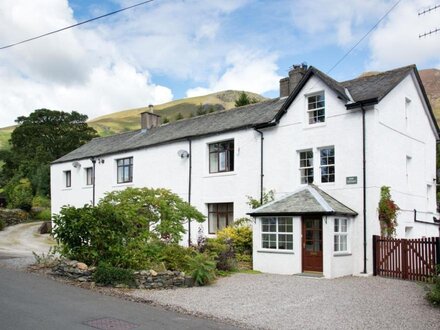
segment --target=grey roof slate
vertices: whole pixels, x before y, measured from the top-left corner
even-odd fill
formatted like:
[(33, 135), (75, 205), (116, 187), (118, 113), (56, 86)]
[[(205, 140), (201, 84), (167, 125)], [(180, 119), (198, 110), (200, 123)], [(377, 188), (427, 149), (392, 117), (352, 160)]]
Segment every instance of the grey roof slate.
[(312, 214), (338, 214), (343, 215), (356, 216), (357, 213), (314, 185), (308, 185), (293, 193), (256, 209), (249, 213), (251, 216), (272, 215), (289, 215)]
[(263, 125), (272, 122), (278, 122), (287, 111), (290, 105), (305, 84), (312, 75), (316, 75), (343, 99), (348, 102), (349, 98), (345, 91), (346, 87), (355, 102), (377, 98), (379, 102), (385, 96), (413, 70), (416, 71), (416, 67), (412, 65), (369, 76), (342, 82), (338, 82), (319, 70), (311, 66), (290, 96), (282, 99), (278, 98), (229, 110), (221, 111), (206, 115), (162, 125), (144, 132), (141, 130), (95, 139), (53, 162), (58, 163), (116, 153), (144, 148), (150, 146), (198, 136), (219, 134), (223, 132)]
[(140, 130), (95, 139), (60, 158), (52, 163), (57, 163), (76, 160), (80, 159), (138, 149), (150, 146), (197, 136), (210, 135), (266, 123), (272, 120), (278, 112), (285, 100), (277, 98), (266, 101), (241, 107), (231, 110), (226, 110), (184, 120), (177, 121), (169, 124), (162, 125), (144, 132)]

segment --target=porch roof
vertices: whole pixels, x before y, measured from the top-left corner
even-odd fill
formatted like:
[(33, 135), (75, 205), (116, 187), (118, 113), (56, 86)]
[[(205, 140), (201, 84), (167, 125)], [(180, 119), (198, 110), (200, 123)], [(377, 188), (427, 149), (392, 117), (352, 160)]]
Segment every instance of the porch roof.
[(254, 217), (261, 216), (288, 215), (299, 215), (316, 214), (329, 215), (333, 214), (338, 215), (356, 216), (358, 213), (351, 209), (314, 185), (309, 185), (299, 189), (299, 190), (282, 198), (262, 206), (254, 210), (248, 214)]

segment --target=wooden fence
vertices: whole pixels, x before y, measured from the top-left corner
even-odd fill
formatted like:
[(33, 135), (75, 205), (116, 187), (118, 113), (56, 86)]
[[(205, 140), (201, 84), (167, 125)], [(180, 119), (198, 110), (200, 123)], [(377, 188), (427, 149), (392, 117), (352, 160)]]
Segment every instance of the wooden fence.
[(432, 276), (436, 274), (436, 265), (440, 263), (440, 240), (438, 237), (417, 239), (396, 239), (377, 236), (373, 236), (373, 262), (374, 266), (373, 273), (374, 275), (419, 281), (429, 281)]

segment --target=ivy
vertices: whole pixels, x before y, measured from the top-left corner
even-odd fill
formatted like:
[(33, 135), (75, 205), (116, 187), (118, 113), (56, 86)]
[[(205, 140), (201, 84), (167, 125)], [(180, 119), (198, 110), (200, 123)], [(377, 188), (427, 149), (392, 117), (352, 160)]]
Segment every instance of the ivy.
[(391, 198), (390, 187), (386, 186), (382, 186), (380, 195), (381, 197), (379, 203), (378, 210), (379, 218), (381, 229), (381, 236), (392, 237), (396, 234), (397, 220), (397, 215), (399, 208), (395, 202)]

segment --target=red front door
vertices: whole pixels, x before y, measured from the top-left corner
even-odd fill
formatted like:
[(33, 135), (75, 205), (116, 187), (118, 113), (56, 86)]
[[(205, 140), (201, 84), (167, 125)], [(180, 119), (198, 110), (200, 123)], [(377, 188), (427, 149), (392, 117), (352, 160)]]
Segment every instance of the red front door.
[(303, 272), (310, 271), (319, 272), (323, 272), (323, 256), (322, 249), (323, 245), (322, 232), (322, 217), (302, 217), (302, 266)]

